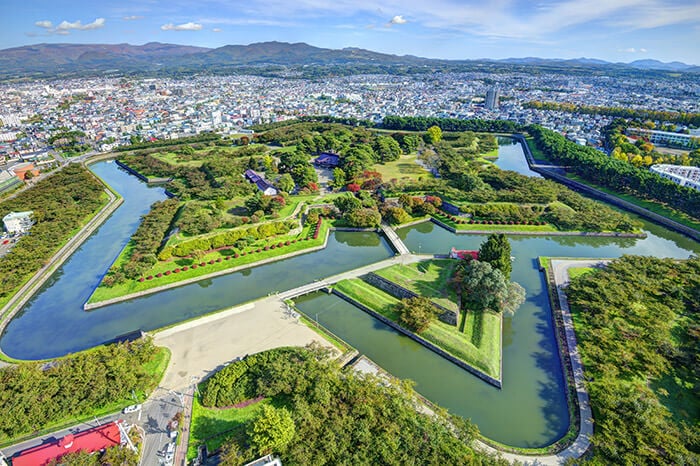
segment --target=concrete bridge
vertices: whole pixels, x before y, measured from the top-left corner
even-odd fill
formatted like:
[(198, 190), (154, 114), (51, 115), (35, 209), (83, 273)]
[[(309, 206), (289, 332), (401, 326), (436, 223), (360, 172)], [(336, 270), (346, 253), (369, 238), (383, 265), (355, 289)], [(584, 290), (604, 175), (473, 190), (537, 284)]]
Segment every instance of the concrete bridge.
[(397, 264), (408, 264), (434, 258), (434, 255), (424, 255), (406, 254), (404, 255), (396, 256), (385, 260), (345, 272), (286, 291), (278, 293), (277, 296), (280, 300), (290, 299), (329, 287), (338, 282), (347, 279), (357, 278), (371, 272)]
[(387, 238), (390, 242), (399, 255), (409, 255), (410, 251), (392, 228), (387, 224), (382, 222), (380, 226), (381, 230), (383, 231)]

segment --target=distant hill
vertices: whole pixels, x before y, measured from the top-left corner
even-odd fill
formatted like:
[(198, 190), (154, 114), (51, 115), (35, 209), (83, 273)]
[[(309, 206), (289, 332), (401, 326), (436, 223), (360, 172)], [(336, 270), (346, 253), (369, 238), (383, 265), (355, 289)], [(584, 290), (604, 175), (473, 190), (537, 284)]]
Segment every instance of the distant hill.
[(649, 59), (642, 60), (637, 60), (629, 63), (628, 65), (634, 68), (643, 69), (667, 70), (670, 71), (686, 71), (696, 67), (677, 61), (665, 63), (657, 60)]
[(234, 71), (243, 67), (259, 69), (265, 67), (306, 67), (310, 66), (332, 68), (336, 74), (342, 71), (341, 67), (352, 68), (349, 72), (380, 72), (400, 68), (400, 72), (418, 72), (432, 69), (451, 70), (480, 69), (484, 67), (518, 68), (534, 66), (563, 71), (590, 67), (599, 70), (628, 70), (650, 70), (698, 72), (698, 67), (677, 62), (665, 63), (654, 60), (638, 60), (630, 64), (612, 63), (590, 58), (566, 59), (547, 59), (532, 57), (497, 60), (441, 60), (424, 58), (408, 55), (400, 56), (375, 52), (357, 48), (331, 49), (315, 47), (304, 43), (289, 43), (272, 41), (245, 45), (228, 45), (213, 49), (209, 48), (152, 42), (143, 45), (117, 44), (40, 44), (0, 50), (0, 79), (57, 76), (93, 75), (107, 72), (130, 73), (190, 73), (205, 70), (216, 72)]

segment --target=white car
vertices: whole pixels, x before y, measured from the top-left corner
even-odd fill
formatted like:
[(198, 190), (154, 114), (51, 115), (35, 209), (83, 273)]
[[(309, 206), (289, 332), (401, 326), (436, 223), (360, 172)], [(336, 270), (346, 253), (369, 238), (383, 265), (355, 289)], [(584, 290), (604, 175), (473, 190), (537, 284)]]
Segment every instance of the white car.
[(141, 404), (138, 404), (134, 405), (128, 406), (123, 409), (123, 413), (126, 414), (132, 413), (137, 411), (141, 410), (142, 405)]

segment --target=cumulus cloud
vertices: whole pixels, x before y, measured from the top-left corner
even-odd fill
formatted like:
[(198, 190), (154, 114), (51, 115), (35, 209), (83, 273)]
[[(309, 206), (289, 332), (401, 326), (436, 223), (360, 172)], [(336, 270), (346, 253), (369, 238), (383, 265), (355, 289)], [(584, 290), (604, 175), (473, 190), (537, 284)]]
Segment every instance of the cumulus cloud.
[(407, 20), (401, 15), (395, 15), (389, 22), (390, 24), (395, 25), (399, 25), (407, 23)]
[(222, 29), (220, 28), (213, 28), (212, 31), (216, 33), (221, 32), (222, 32)]
[(104, 27), (105, 23), (105, 18), (96, 18), (92, 23), (84, 24), (79, 20), (74, 22), (70, 22), (65, 20), (63, 21), (55, 27), (54, 27), (52, 22), (48, 20), (35, 21), (35, 26), (45, 29), (47, 35), (53, 34), (62, 35), (69, 35), (71, 30), (92, 30)]
[(137, 15), (132, 15), (128, 16), (124, 16), (122, 19), (126, 21), (140, 20), (144, 18), (143, 16)]
[(80, 20), (74, 22), (62, 21), (56, 28), (56, 33), (60, 33), (60, 31), (79, 30), (89, 30), (98, 29), (104, 27), (105, 22), (105, 18), (96, 18), (93, 22), (83, 25)]
[(161, 26), (161, 29), (165, 31), (198, 31), (202, 29), (202, 25), (197, 23), (191, 22), (176, 25), (169, 23)]

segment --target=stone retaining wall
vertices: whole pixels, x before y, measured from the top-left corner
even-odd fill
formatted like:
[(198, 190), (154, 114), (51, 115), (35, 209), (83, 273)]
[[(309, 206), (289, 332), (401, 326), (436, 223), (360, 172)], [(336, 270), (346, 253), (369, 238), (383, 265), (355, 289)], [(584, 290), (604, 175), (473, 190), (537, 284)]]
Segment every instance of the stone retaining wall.
[(478, 369), (457, 358), (412, 332), (402, 327), (391, 320), (333, 288), (333, 293), (364, 311), (404, 335), (408, 337), (465, 370), (478, 377), (484, 381), (500, 389), (502, 388), (502, 384), (501, 380), (490, 376)]
[[(391, 295), (399, 299), (413, 298), (421, 296), (416, 293), (400, 285), (380, 276), (373, 272), (371, 272), (361, 278), (371, 285), (382, 290)], [(458, 311), (448, 309), (441, 305), (431, 301), (432, 305), (438, 310), (440, 320), (450, 325), (456, 326), (459, 319), (459, 315)]]

